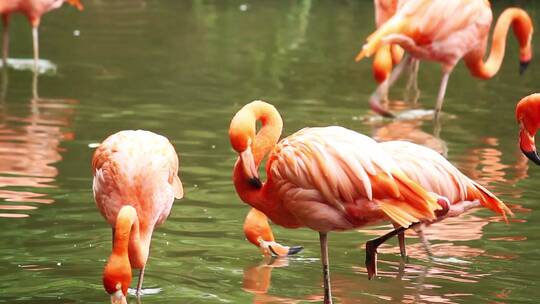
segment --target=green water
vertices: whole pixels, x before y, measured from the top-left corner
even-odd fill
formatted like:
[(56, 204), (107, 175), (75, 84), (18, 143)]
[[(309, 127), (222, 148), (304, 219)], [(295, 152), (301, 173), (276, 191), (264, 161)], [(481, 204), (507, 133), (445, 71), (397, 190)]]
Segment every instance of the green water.
[[(110, 229), (95, 207), (92, 196), (91, 147), (110, 134), (123, 129), (146, 129), (168, 136), (181, 156), (180, 174), (185, 188), (186, 198), (176, 202), (168, 221), (155, 232), (146, 274), (142, 303), (321, 303), (322, 295), (318, 235), (309, 229), (290, 230), (274, 227), (278, 240), (289, 245), (304, 245), (304, 252), (288, 260), (264, 261), (258, 250), (245, 240), (241, 229), (248, 207), (237, 198), (231, 182), (231, 171), (236, 157), (230, 147), (227, 132), (230, 118), (244, 103), (261, 98), (274, 104), (284, 116), (285, 136), (302, 127), (337, 124), (382, 139), (406, 136), (428, 141), (436, 147), (447, 149), (448, 158), (465, 173), (484, 184), (510, 204), (516, 215), (507, 225), (489, 211), (479, 210), (427, 229), (436, 260), (430, 263), (414, 234), (408, 239), (410, 259), (401, 265), (395, 240), (382, 248), (379, 257), (380, 277), (369, 282), (363, 264), (363, 243), (390, 227), (368, 227), (362, 230), (330, 234), (330, 257), (335, 300), (339, 303), (537, 303), (540, 262), (539, 214), (537, 210), (539, 169), (531, 166), (520, 156), (517, 144), (517, 126), (512, 112), (518, 99), (537, 90), (540, 70), (535, 59), (524, 76), (518, 77), (517, 45), (512, 37), (500, 74), (488, 82), (472, 78), (461, 63), (451, 77), (445, 104), (440, 140), (431, 136), (433, 125), (429, 119), (397, 122), (372, 120), (366, 101), (374, 88), (369, 61), (354, 63), (353, 59), (364, 37), (373, 29), (372, 1), (225, 1), (89, 0), (83, 13), (66, 7), (44, 16), (41, 29), (41, 56), (57, 65), (57, 71), (39, 77), (39, 99), (32, 99), (32, 72), (9, 69), (6, 95), (0, 109), (0, 303), (107, 303), (109, 299), (101, 284), (101, 273), (111, 248)], [(418, 79), (422, 90), (419, 106), (432, 109), (440, 78), (440, 66), (423, 62)], [(11, 29), (11, 58), (31, 58), (31, 35), (25, 18), (14, 16)], [(498, 1), (493, 5), (497, 15), (505, 5), (518, 2), (536, 18), (540, 9), (533, 1)], [(401, 99), (405, 84), (401, 81), (392, 92), (393, 99)], [(540, 37), (537, 33), (532, 40), (538, 45)]]

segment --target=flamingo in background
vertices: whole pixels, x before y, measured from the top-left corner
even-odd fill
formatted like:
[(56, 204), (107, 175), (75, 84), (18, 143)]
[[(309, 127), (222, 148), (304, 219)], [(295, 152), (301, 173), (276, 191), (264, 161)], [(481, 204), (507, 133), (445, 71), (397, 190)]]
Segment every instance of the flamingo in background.
[[(398, 78), (404, 67), (413, 59), (423, 59), (436, 61), (442, 63), (443, 75), (435, 108), (435, 119), (439, 116), (441, 110), (450, 73), (460, 59), (464, 58), (466, 64), (473, 76), (484, 79), (489, 79), (497, 73), (502, 63), (505, 51), (506, 37), (510, 26), (512, 26), (520, 47), (520, 73), (524, 72), (532, 57), (531, 41), (533, 30), (532, 20), (524, 10), (517, 8), (508, 8), (500, 16), (495, 26), (491, 51), (488, 59), (484, 63), (483, 58), (487, 48), (489, 29), (492, 22), (492, 13), (489, 2), (485, 0), (410, 0), (399, 6), (395, 15), (369, 36), (362, 50), (356, 57), (356, 61), (374, 54), (382, 47), (387, 44), (397, 44), (404, 48), (408, 54), (393, 71), (388, 80), (389, 87)], [(382, 115), (393, 117), (393, 114), (389, 112), (380, 105), (380, 101), (386, 89), (384, 85), (380, 85), (370, 99), (370, 105), (373, 110)]]
[(108, 137), (95, 151), (92, 162), (94, 179), (93, 184), (93, 192), (97, 207), (106, 220), (113, 228), (113, 250), (105, 268), (103, 276), (103, 283), (106, 290), (111, 296), (111, 303), (126, 303), (126, 295), (131, 282), (132, 267), (140, 270), (139, 279), (137, 286), (137, 295), (140, 295), (143, 279), (145, 266), (148, 258), (151, 239), (154, 228), (163, 223), (169, 215), (175, 198), (179, 199), (183, 197), (183, 190), (181, 182), (178, 176), (178, 157), (174, 148), (167, 138), (148, 131), (133, 131), (121, 131)]
[(516, 107), (516, 119), (520, 126), (519, 139), (520, 148), (524, 155), (537, 165), (540, 165), (540, 158), (537, 153), (535, 145), (535, 141), (534, 137), (540, 127), (540, 94), (535, 93), (520, 100)]
[[(390, 220), (404, 229), (417, 222), (437, 220), (436, 211), (448, 206), (446, 201), (428, 193), (405, 175), (391, 157), (371, 138), (341, 127), (306, 128), (278, 142), (283, 124), (278, 111), (270, 104), (260, 101), (255, 101), (243, 107), (232, 119), (229, 131), (231, 146), (240, 155), (234, 167), (233, 179), (236, 190), (242, 200), (266, 215), (275, 223), (287, 228), (307, 227), (319, 232), (323, 270), (325, 303), (332, 303), (328, 262), (327, 232), (352, 229), (386, 220)], [(261, 183), (257, 170), (262, 160), (269, 153), (266, 171), (268, 181)], [(370, 277), (376, 260), (372, 258), (368, 270)], [(256, 121), (263, 123), (261, 129), (256, 133)]]
[(272, 256), (283, 257), (296, 254), (301, 251), (304, 247), (298, 246), (287, 247), (275, 242), (274, 236), (266, 216), (261, 212), (254, 208), (252, 208), (246, 217), (243, 228), (245, 235), (249, 242), (258, 247), (262, 252), (264, 256)]
[(38, 69), (39, 51), (38, 29), (42, 15), (50, 11), (61, 7), (64, 2), (67, 2), (81, 11), (83, 7), (79, 0), (2, 0), (0, 3), (0, 15), (2, 15), (3, 27), (3, 64), (5, 68), (7, 65), (9, 38), (9, 22), (10, 14), (17, 12), (23, 13), (28, 19), (32, 27), (34, 60), (34, 70), (37, 74)]

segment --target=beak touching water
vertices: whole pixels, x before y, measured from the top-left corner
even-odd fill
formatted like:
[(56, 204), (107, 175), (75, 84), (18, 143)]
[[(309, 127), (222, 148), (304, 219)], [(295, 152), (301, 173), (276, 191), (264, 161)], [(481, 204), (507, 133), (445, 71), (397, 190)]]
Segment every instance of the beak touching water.
[(528, 131), (525, 128), (521, 127), (519, 137), (520, 148), (524, 155), (536, 164), (536, 165), (540, 165), (540, 158), (536, 151), (535, 142), (534, 136), (530, 135)]
[(120, 289), (115, 292), (116, 293), (111, 294), (111, 304), (127, 304), (127, 302), (126, 298), (122, 292), (122, 290)]
[(242, 161), (244, 171), (248, 179), (249, 184), (256, 188), (260, 188), (262, 187), (262, 183), (259, 178), (255, 161), (253, 154), (251, 150), (251, 147), (248, 147), (245, 151), (240, 153), (240, 157)]

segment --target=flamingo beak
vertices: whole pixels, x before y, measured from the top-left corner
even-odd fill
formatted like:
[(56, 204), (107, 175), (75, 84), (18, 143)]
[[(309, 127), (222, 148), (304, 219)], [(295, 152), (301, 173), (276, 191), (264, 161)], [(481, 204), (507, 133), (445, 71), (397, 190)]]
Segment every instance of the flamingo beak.
[(520, 75), (523, 75), (527, 69), (531, 61), (529, 60), (527, 61), (520, 61), (519, 71)]
[(120, 289), (115, 292), (116, 293), (111, 294), (111, 304), (127, 304), (127, 302), (126, 298), (123, 293), (121, 289)]
[(535, 142), (534, 136), (530, 135), (528, 131), (522, 126), (520, 130), (520, 134), (519, 138), (520, 148), (524, 155), (532, 161), (537, 165), (540, 165), (540, 158), (536, 151)]
[(251, 150), (251, 147), (248, 147), (245, 151), (240, 153), (240, 158), (242, 161), (243, 166), (244, 170), (245, 173), (248, 178), (248, 183), (252, 186), (258, 189), (262, 187), (262, 183), (259, 178), (258, 173), (253, 154)]

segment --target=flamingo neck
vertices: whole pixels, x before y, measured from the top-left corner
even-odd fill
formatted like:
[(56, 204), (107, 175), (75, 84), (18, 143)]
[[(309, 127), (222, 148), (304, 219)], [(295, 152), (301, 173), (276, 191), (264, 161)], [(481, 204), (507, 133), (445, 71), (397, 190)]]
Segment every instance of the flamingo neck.
[(473, 75), (483, 79), (488, 79), (493, 77), (498, 71), (502, 63), (505, 54), (506, 40), (509, 28), (512, 27), (520, 46), (520, 58), (521, 62), (526, 62), (530, 61), (532, 55), (531, 44), (531, 39), (533, 30), (532, 21), (526, 12), (521, 9), (515, 8), (508, 8), (502, 13), (497, 22), (494, 31), (491, 49), (488, 59), (484, 62), (483, 60), (484, 50), (465, 57), (466, 64)]

